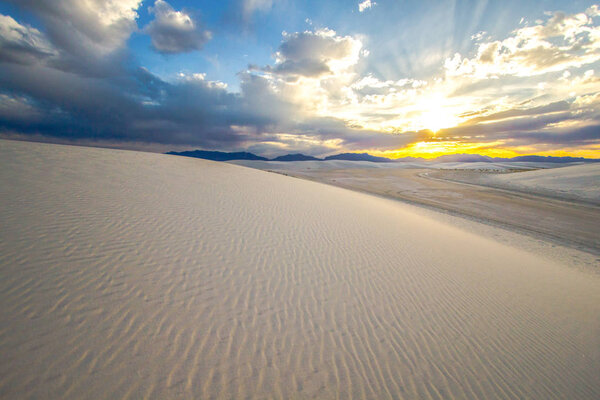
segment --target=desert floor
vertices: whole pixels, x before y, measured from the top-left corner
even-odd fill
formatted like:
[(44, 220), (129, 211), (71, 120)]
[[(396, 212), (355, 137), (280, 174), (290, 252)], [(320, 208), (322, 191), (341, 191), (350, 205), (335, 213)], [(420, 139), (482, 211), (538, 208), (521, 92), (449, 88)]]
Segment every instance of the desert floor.
[(1, 140), (0, 145), (0, 305), (0, 399), (160, 398), (221, 399), (239, 398), (470, 399), (591, 399), (600, 397), (600, 278), (594, 267), (576, 268), (568, 260), (590, 254), (521, 234), (393, 200), (323, 184), (229, 164), (165, 155)]
[[(428, 168), (365, 168), (300, 169), (273, 170), (283, 174), (312, 180), (422, 205), (511, 229), (550, 241), (583, 250), (600, 256), (600, 165), (587, 165), (526, 172), (506, 173), (472, 170), (455, 170)], [(562, 174), (568, 177), (573, 169), (581, 175), (583, 169), (585, 177), (595, 181), (585, 186), (586, 181), (580, 182), (576, 188), (569, 187), (567, 179), (560, 179)], [(561, 183), (556, 188), (549, 185), (557, 182)], [(525, 179), (532, 175), (534, 179)]]

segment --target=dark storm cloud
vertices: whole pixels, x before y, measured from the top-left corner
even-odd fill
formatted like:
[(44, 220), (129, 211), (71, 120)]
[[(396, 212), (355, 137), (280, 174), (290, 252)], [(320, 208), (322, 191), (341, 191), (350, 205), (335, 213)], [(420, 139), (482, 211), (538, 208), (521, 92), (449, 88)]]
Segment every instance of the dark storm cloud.
[(219, 143), (237, 142), (244, 139), (229, 127), (233, 124), (243, 125), (257, 121), (253, 114), (246, 118), (239, 97), (202, 81), (168, 83), (141, 69), (128, 76), (111, 79), (97, 79), (78, 76), (42, 66), (23, 67), (14, 65), (0, 64), (0, 86), (8, 96), (20, 94), (26, 94), (33, 99), (37, 111), (47, 117), (37, 124), (32, 124), (27, 121), (4, 118), (0, 123), (6, 129), (70, 138), (91, 137), (99, 139), (144, 140), (153, 142), (204, 145)]

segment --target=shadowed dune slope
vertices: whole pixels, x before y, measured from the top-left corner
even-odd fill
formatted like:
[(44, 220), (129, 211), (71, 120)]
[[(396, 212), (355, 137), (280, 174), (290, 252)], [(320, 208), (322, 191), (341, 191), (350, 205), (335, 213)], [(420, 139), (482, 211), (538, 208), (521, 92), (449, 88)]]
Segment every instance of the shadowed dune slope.
[(600, 396), (600, 278), (475, 235), (423, 215), (413, 206), (343, 189), (232, 165), (167, 155), (7, 141), (0, 141), (0, 222), (0, 398), (209, 398), (532, 399), (592, 399)]

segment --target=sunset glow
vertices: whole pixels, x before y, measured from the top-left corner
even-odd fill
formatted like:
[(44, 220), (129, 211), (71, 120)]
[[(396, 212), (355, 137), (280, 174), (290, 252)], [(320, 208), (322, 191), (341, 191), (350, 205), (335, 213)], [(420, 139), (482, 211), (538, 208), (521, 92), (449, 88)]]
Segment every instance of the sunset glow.
[(427, 157), (457, 153), (478, 153), (483, 155), (560, 154), (600, 158), (600, 7), (580, 1), (516, 2), (360, 2), (302, 2), (254, 1), (189, 3), (183, 0), (133, 0), (118, 2), (60, 0), (45, 8), (31, 1), (0, 4), (0, 136), (145, 149), (201, 148), (228, 151), (251, 151), (268, 157), (290, 151), (322, 156), (339, 152), (364, 152), (402, 156)]

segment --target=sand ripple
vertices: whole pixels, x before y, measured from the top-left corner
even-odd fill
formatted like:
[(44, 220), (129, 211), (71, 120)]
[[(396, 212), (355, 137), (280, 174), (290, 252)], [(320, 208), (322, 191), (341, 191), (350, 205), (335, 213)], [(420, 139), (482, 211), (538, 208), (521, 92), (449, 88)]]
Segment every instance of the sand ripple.
[(419, 215), (412, 206), (345, 190), (235, 166), (172, 156), (99, 149), (0, 141), (0, 222), (0, 398), (191, 398), (484, 399), (592, 399), (600, 396), (600, 278), (540, 258)]

